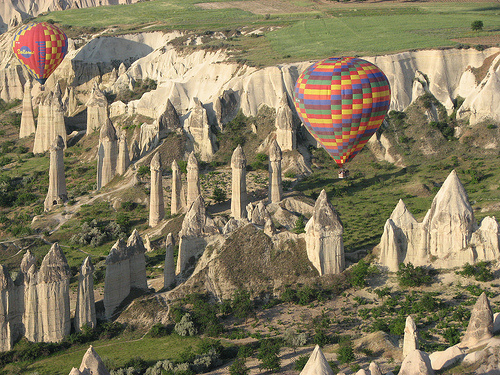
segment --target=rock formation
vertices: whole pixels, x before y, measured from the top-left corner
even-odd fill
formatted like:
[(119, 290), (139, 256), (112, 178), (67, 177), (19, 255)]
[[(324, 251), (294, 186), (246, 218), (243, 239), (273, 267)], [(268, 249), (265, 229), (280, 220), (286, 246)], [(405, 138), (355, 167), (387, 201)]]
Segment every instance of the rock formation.
[(344, 270), (343, 226), (336, 211), (329, 201), (325, 190), (322, 190), (316, 201), (313, 214), (305, 226), (306, 236), (306, 243), (308, 258), (321, 275), (330, 274), (338, 274)]
[(192, 99), (194, 103), (189, 116), (184, 123), (184, 128), (188, 133), (194, 144), (194, 151), (199, 154), (202, 161), (210, 161), (216, 151), (215, 147), (214, 136), (210, 128), (208, 121), (207, 113), (201, 102), (196, 97)]
[(465, 351), (457, 346), (456, 345), (450, 347), (443, 351), (434, 352), (429, 355), (432, 367), (434, 371), (438, 371), (443, 370), (452, 366), (463, 359), (465, 355)]
[(78, 101), (76, 97), (74, 87), (70, 86), (67, 86), (65, 92), (65, 93), (62, 99), (63, 107), (67, 116), (72, 116), (78, 108)]
[(271, 217), (264, 204), (261, 200), (254, 208), (253, 203), (249, 203), (246, 208), (248, 216), (248, 220), (254, 224), (261, 226), (265, 226), (266, 222), (271, 219)]
[(120, 239), (115, 243), (106, 259), (106, 271), (104, 291), (104, 299), (105, 315), (106, 319), (110, 319), (116, 309), (125, 298), (129, 295), (131, 288), (135, 288), (143, 290), (147, 290), (147, 283), (145, 259), (144, 254), (146, 250), (138, 231), (134, 230), (126, 243)]
[(186, 208), (189, 209), (191, 205), (201, 194), (199, 179), (199, 167), (198, 162), (193, 151), (189, 155), (187, 163), (187, 201)]
[(19, 138), (27, 137), (32, 134), (36, 131), (34, 116), (33, 111), (32, 99), (31, 90), (32, 88), (31, 81), (27, 79), (24, 89), (24, 93), (22, 105), (22, 111), (21, 122), (20, 127)]
[(96, 317), (94, 293), (94, 288), (93, 275), (94, 269), (90, 257), (87, 257), (84, 261), (80, 269), (80, 272), (78, 280), (78, 287), (74, 323), (75, 330), (80, 331), (81, 327), (86, 325), (93, 328), (96, 326)]
[(370, 375), (382, 375), (381, 369), (380, 369), (379, 365), (375, 362), (371, 362), (369, 366)]
[(406, 320), (404, 332), (403, 351), (403, 359), (410, 353), (419, 348), (418, 341), (418, 335), (416, 326), (413, 318), (409, 315)]
[(176, 161), (174, 160), (171, 165), (172, 171), (171, 195), (171, 204), (170, 209), (171, 215), (175, 215), (182, 212), (183, 207), (182, 206), (181, 194), (182, 188), (181, 177), (181, 173), (178, 165)]
[(246, 159), (241, 145), (238, 145), (234, 151), (231, 159), (232, 175), (231, 216), (238, 220), (245, 218), (246, 216), (247, 195), (246, 188)]
[(461, 347), (472, 347), (480, 342), (492, 337), (493, 327), (493, 315), (488, 298), (484, 292), (483, 292), (478, 299), (472, 311), (470, 321), (464, 336), (460, 344)]
[(164, 288), (166, 289), (170, 287), (174, 281), (175, 277), (175, 271), (174, 248), (174, 241), (173, 237), (171, 233), (168, 233), (166, 240), (166, 251), (164, 265)]
[(277, 203), (281, 201), (283, 193), (282, 188), (281, 164), (282, 156), (281, 150), (277, 141), (274, 139), (271, 144), (269, 152), (269, 203)]
[(139, 138), (139, 142), (140, 154), (142, 156), (152, 151), (159, 145), (160, 139), (160, 131), (158, 121), (155, 121), (151, 124), (147, 123), (143, 123), (140, 128)]
[(57, 342), (61, 341), (69, 334), (71, 329), (69, 290), (70, 270), (66, 259), (58, 243), (55, 243), (44, 258), (38, 273), (37, 295), (38, 301), (38, 306), (41, 324), (39, 332), (43, 333), (43, 342)]
[(90, 94), (90, 96), (86, 104), (87, 110), (87, 135), (95, 131), (99, 131), (102, 125), (108, 121), (108, 102), (103, 92), (100, 90), (97, 82), (94, 82), (94, 85)]
[(281, 99), (279, 106), (277, 110), (275, 125), (276, 129), (276, 139), (282, 151), (289, 151), (293, 150), (297, 148), (295, 130), (293, 124), (293, 115), (292, 111), (289, 106), (286, 95), (284, 95)]
[(37, 287), (38, 279), (38, 275), (35, 264), (32, 264), (27, 273), (25, 278), (24, 295), (24, 300), (23, 325), (25, 329), (25, 336), (28, 341), (37, 342), (43, 341), (42, 324), (39, 308)]
[(54, 140), (50, 148), (49, 182), (48, 192), (44, 202), (44, 207), (45, 211), (48, 211), (58, 204), (62, 204), (68, 200), (67, 195), (64, 168), (63, 152), (65, 145), (61, 136), (57, 136)]
[(97, 158), (97, 190), (99, 190), (107, 184), (114, 178), (116, 171), (118, 151), (116, 130), (109, 120), (107, 120), (100, 130), (100, 135)]
[(498, 222), (492, 217), (485, 218), (478, 229), (466, 193), (455, 171), (452, 171), (443, 184), (433, 202), (422, 223), (417, 222), (401, 200), (396, 207), (386, 223), (379, 247), (380, 251), (379, 263), (393, 272), (397, 271), (400, 263), (411, 263), (416, 266), (429, 265), (432, 257), (434, 267), (450, 268), (462, 266), (466, 263), (472, 264), (480, 260), (489, 261), (497, 259), (500, 254), (498, 244)]
[(128, 168), (130, 164), (130, 160), (127, 139), (126, 134), (123, 130), (119, 136), (118, 147), (118, 154), (116, 170), (116, 174), (121, 175), (125, 173)]
[(320, 345), (316, 345), (309, 359), (303, 369), (300, 373), (300, 375), (332, 375), (334, 374), (329, 364), (319, 346)]
[(171, 132), (175, 132), (177, 129), (181, 128), (181, 123), (177, 112), (170, 99), (168, 99), (165, 110), (158, 120), (159, 126), (159, 130), (160, 138), (164, 138), (167, 134)]
[(0, 265), (0, 351), (6, 351), (11, 350), (14, 342), (14, 339), (12, 323), (12, 312), (14, 308), (13, 304), (15, 296), (14, 285), (7, 267)]
[(91, 345), (85, 354), (82, 360), (79, 370), (81, 374), (104, 375), (110, 375), (109, 371), (106, 368), (102, 360)]
[(408, 354), (405, 358), (401, 366), (399, 373), (399, 375), (435, 375), (431, 365), (429, 357), (426, 353), (416, 349)]
[(232, 120), (237, 114), (239, 107), (239, 98), (237, 93), (231, 89), (227, 90), (224, 90), (223, 94), (216, 99), (214, 105), (214, 110), (219, 128), (222, 132), (224, 129), (224, 124)]
[(134, 139), (132, 142), (131, 151), (130, 149), (131, 160), (134, 161), (138, 160), (139, 159), (141, 155), (141, 151), (137, 139)]
[(56, 89), (52, 92), (46, 93), (39, 105), (39, 109), (37, 125), (33, 149), (33, 153), (43, 153), (48, 150), (56, 136), (60, 135), (66, 146), (66, 129), (64, 119), (64, 113), (61, 100), (59, 85), (56, 85)]
[(149, 221), (149, 227), (155, 227), (163, 219), (164, 215), (164, 208), (163, 191), (162, 180), (161, 157), (158, 151), (153, 157), (150, 164), (151, 178), (150, 200)]

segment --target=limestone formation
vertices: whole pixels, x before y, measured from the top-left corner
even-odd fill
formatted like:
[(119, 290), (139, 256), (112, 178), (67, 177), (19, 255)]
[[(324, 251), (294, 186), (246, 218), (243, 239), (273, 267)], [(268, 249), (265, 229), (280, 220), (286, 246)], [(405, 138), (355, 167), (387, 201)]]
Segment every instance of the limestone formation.
[(282, 151), (289, 151), (293, 150), (297, 148), (296, 139), (296, 135), (295, 130), (293, 124), (293, 115), (292, 111), (289, 106), (286, 95), (284, 95), (281, 99), (279, 106), (277, 110), (275, 125), (276, 129), (276, 139)]
[(105, 318), (110, 319), (116, 309), (120, 304), (128, 295), (130, 292), (130, 262), (126, 244), (123, 240), (119, 239), (113, 246), (109, 254), (106, 259), (106, 270), (104, 292), (104, 298)]
[(130, 164), (130, 160), (127, 139), (124, 131), (119, 135), (118, 148), (118, 154), (116, 170), (116, 174), (121, 175), (125, 173), (128, 168)]
[(410, 353), (419, 348), (418, 341), (418, 335), (416, 326), (413, 318), (409, 315), (406, 320), (404, 332), (403, 351), (403, 359)]
[(61, 100), (59, 86), (58, 84), (53, 92), (49, 92), (43, 97), (39, 107), (38, 119), (33, 149), (34, 154), (43, 153), (48, 150), (56, 136), (60, 135), (66, 146), (66, 131), (64, 119), (64, 113)]
[(488, 261), (497, 259), (500, 254), (498, 235), (499, 231), (498, 221), (490, 217), (484, 219), (478, 229), (475, 221), (472, 208), (468, 200), (467, 195), (455, 171), (452, 171), (445, 181), (434, 200), (422, 223), (417, 222), (401, 200), (396, 207), (386, 223), (379, 247), (380, 253), (379, 262), (390, 271), (397, 272), (399, 263), (411, 263), (416, 266), (428, 265), (432, 263), (434, 267), (450, 268), (462, 266), (466, 263), (472, 264), (480, 260)]
[(36, 132), (33, 110), (31, 90), (32, 88), (31, 81), (27, 79), (24, 89), (24, 93), (22, 107), (22, 111), (20, 129), (19, 138), (27, 137)]
[(210, 161), (216, 151), (215, 147), (214, 136), (209, 126), (207, 112), (198, 98), (193, 98), (194, 103), (189, 116), (184, 123), (184, 127), (192, 139), (194, 146), (194, 151), (199, 154), (202, 161)]
[(50, 148), (49, 182), (49, 188), (44, 203), (44, 207), (45, 211), (48, 211), (58, 204), (62, 204), (68, 200), (67, 195), (64, 168), (63, 152), (64, 150), (64, 142), (61, 136), (57, 136), (53, 142)]
[(406, 356), (400, 368), (399, 375), (435, 375), (431, 365), (429, 357), (426, 353), (416, 349)]
[(61, 341), (69, 334), (71, 329), (69, 290), (70, 270), (66, 259), (58, 243), (54, 243), (42, 262), (38, 275), (37, 293), (43, 336), (43, 342), (57, 342)]
[(187, 203), (186, 208), (189, 209), (191, 205), (201, 194), (199, 178), (199, 167), (198, 162), (193, 151), (189, 155), (187, 165)]
[(12, 312), (14, 309), (13, 303), (15, 297), (14, 284), (10, 276), (8, 269), (4, 265), (0, 265), (0, 351), (7, 351), (12, 349), (14, 339), (12, 323), (11, 321), (12, 317)]
[(282, 153), (278, 143), (275, 138), (271, 144), (269, 152), (269, 203), (277, 203), (281, 201), (283, 193), (282, 188), (281, 163), (282, 157)]
[(313, 214), (305, 226), (306, 236), (306, 245), (308, 258), (321, 275), (330, 274), (338, 274), (344, 270), (343, 226), (336, 211), (329, 201), (325, 190), (322, 190), (316, 201)]
[(177, 112), (170, 99), (168, 99), (165, 110), (158, 120), (159, 126), (159, 130), (160, 138), (164, 138), (167, 134), (171, 132), (175, 132), (177, 129), (181, 128), (181, 123)]
[(108, 103), (107, 99), (102, 91), (100, 90), (97, 82), (95, 82), (90, 95), (89, 99), (86, 104), (87, 110), (87, 135), (95, 131), (99, 131), (102, 125), (108, 121)]
[(246, 217), (247, 194), (246, 189), (246, 159), (241, 145), (238, 145), (234, 151), (231, 159), (232, 175), (232, 184), (231, 207), (231, 214), (235, 219), (240, 220)]
[(136, 228), (127, 240), (127, 252), (130, 258), (130, 287), (139, 289), (144, 290), (148, 290), (147, 282), (146, 269), (145, 255), (146, 249), (143, 242), (141, 237)]
[(89, 374), (96, 375), (110, 375), (109, 371), (106, 368), (102, 360), (91, 345), (85, 354), (82, 360), (79, 370), (84, 375), (86, 370)]
[(96, 325), (96, 317), (94, 293), (94, 288), (93, 275), (94, 269), (90, 257), (87, 257), (84, 261), (81, 267), (78, 282), (78, 287), (74, 323), (75, 330), (80, 331), (81, 327), (85, 325), (94, 328)]
[(369, 366), (370, 375), (382, 375), (381, 369), (380, 369), (379, 365), (375, 362), (371, 362)]
[(166, 239), (166, 251), (164, 265), (164, 288), (166, 289), (170, 287), (174, 281), (175, 277), (175, 271), (174, 248), (174, 239), (171, 233), (169, 233)]
[(488, 298), (484, 291), (478, 299), (472, 311), (470, 321), (464, 336), (460, 344), (461, 347), (471, 347), (483, 341), (492, 337), (493, 327), (493, 315)]
[(182, 208), (181, 192), (182, 188), (181, 177), (181, 173), (178, 165), (176, 161), (174, 160), (171, 165), (172, 171), (171, 195), (171, 204), (170, 209), (171, 215), (175, 215), (182, 212), (183, 206)]
[(149, 227), (156, 227), (163, 218), (165, 213), (164, 210), (163, 189), (162, 182), (162, 169), (160, 153), (158, 151), (153, 157), (150, 164), (151, 178), (150, 200), (149, 221)]
[(303, 369), (300, 373), (300, 375), (334, 375), (334, 374), (319, 345), (316, 345), (309, 359)]
[(100, 135), (97, 159), (97, 190), (99, 190), (111, 181), (114, 177), (116, 173), (118, 150), (116, 130), (108, 119), (103, 125), (100, 131)]

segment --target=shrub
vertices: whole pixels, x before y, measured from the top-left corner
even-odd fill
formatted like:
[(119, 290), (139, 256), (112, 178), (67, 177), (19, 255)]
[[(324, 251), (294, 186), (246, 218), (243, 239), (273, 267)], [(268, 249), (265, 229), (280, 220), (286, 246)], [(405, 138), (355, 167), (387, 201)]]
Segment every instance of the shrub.
[(146, 175), (150, 175), (151, 174), (149, 166), (144, 165), (140, 165), (137, 171), (137, 175), (140, 177), (142, 177)]
[(168, 333), (167, 327), (160, 323), (157, 323), (152, 326), (149, 332), (150, 336), (154, 338), (162, 337), (167, 335)]
[(480, 31), (482, 30), (484, 26), (483, 21), (479, 20), (476, 20), (471, 23), (471, 29), (474, 31)]
[(217, 186), (217, 187), (214, 188), (211, 198), (212, 199), (217, 203), (223, 202), (226, 201), (227, 197), (227, 194), (225, 190)]
[(175, 333), (176, 333), (181, 336), (192, 336), (196, 335), (197, 331), (196, 327), (191, 319), (191, 315), (187, 312), (181, 319), (179, 323), (176, 323), (174, 329)]
[(349, 341), (344, 343), (343, 343), (337, 351), (337, 360), (342, 364), (348, 363), (352, 362), (355, 358), (354, 351), (352, 345), (353, 344)]
[(250, 372), (246, 365), (246, 359), (242, 357), (238, 357), (231, 365), (229, 369), (229, 371), (231, 375), (246, 375)]
[(366, 278), (379, 272), (376, 266), (372, 266), (368, 263), (362, 259), (356, 265), (352, 266), (349, 276), (349, 281), (352, 286), (359, 287), (365, 287), (367, 283)]
[(243, 289), (239, 289), (234, 292), (232, 302), (232, 309), (234, 314), (236, 318), (243, 319), (247, 320), (247, 318), (254, 315), (254, 308), (252, 300), (251, 301), (249, 292)]
[(406, 264), (402, 263), (399, 265), (399, 269), (397, 273), (398, 282), (401, 287), (415, 287), (431, 283), (432, 279), (427, 268), (422, 266), (414, 267), (412, 263)]
[(287, 345), (295, 351), (297, 347), (305, 345), (307, 341), (307, 336), (305, 332), (300, 333), (293, 329), (293, 328), (290, 327), (285, 330), (283, 337), (283, 339), (286, 345)]
[(492, 272), (489, 268), (491, 264), (490, 262), (481, 261), (473, 265), (466, 263), (463, 267), (462, 271), (459, 271), (456, 273), (465, 277), (474, 277), (476, 281), (484, 282), (493, 280), (494, 276)]
[(279, 355), (280, 347), (281, 347), (280, 342), (276, 339), (266, 339), (260, 341), (259, 351), (257, 356), (260, 361), (260, 368), (268, 370), (272, 372), (278, 372), (281, 368), (281, 363)]
[(302, 371), (306, 364), (309, 358), (306, 354), (305, 356), (299, 356), (295, 361), (294, 366), (294, 370), (298, 371)]
[(304, 233), (305, 233), (305, 224), (303, 215), (300, 215), (297, 220), (296, 220), (294, 229), (292, 231), (297, 234)]

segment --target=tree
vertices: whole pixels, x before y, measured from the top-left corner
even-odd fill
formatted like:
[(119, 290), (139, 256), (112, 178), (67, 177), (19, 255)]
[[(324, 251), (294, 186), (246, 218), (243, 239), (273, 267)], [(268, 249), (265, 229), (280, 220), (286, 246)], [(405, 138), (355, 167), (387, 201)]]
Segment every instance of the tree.
[(341, 364), (348, 363), (352, 362), (355, 358), (354, 351), (352, 345), (353, 344), (349, 341), (340, 346), (340, 347), (337, 351), (337, 359)]
[(247, 375), (249, 371), (249, 370), (246, 365), (246, 359), (242, 357), (238, 357), (232, 364), (229, 369), (230, 375)]
[(250, 298), (250, 293), (243, 289), (239, 289), (234, 292), (232, 302), (232, 309), (234, 314), (236, 318), (241, 319), (245, 319), (245, 321), (249, 318), (247, 317), (254, 315), (254, 308), (252, 300)]
[(473, 21), (471, 25), (471, 29), (474, 31), (480, 31), (482, 30), (484, 25), (483, 26), (483, 21), (479, 20), (475, 20), (477, 21)]
[(265, 369), (275, 373), (281, 369), (281, 363), (279, 353), (281, 346), (279, 340), (275, 339), (266, 339), (260, 341), (259, 351), (257, 356), (261, 363), (260, 366), (261, 369)]
[(227, 196), (226, 191), (221, 188), (217, 186), (217, 187), (214, 188), (211, 198), (212, 199), (217, 203), (220, 203), (226, 200), (227, 198)]

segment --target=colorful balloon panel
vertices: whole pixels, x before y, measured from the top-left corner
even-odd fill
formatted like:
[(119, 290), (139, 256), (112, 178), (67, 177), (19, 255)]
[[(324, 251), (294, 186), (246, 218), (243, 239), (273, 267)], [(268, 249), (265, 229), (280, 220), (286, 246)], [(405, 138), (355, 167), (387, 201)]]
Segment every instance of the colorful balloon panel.
[(13, 49), (16, 56), (36, 80), (43, 84), (61, 62), (67, 53), (68, 45), (67, 37), (64, 32), (54, 25), (44, 22), (39, 23), (32, 23), (22, 26), (16, 34), (13, 43)]
[(375, 133), (382, 123), (390, 105), (390, 88), (388, 80), (384, 73), (373, 64), (362, 59), (351, 57), (328, 58), (313, 64), (300, 75), (295, 86), (294, 99), (296, 109), (302, 121), (310, 133), (325, 149), (336, 162), (340, 166), (349, 161), (361, 150), (371, 136)]

